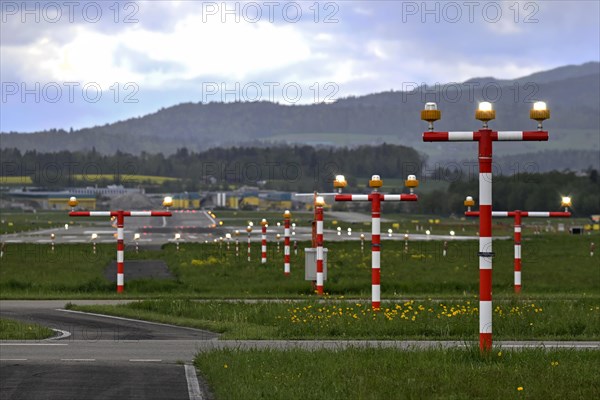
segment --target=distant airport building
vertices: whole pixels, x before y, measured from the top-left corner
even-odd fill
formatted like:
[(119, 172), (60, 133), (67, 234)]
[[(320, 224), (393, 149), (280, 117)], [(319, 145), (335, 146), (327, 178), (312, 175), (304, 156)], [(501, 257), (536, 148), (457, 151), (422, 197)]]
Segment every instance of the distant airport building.
[(52, 210), (69, 210), (68, 201), (69, 197), (74, 196), (78, 198), (80, 208), (85, 209), (92, 210), (97, 208), (97, 200), (102, 198), (111, 199), (130, 194), (137, 193), (144, 194), (144, 188), (126, 188), (121, 185), (109, 185), (105, 187), (70, 188), (58, 191), (47, 191), (36, 188), (24, 188), (11, 190), (5, 193), (5, 198), (10, 199), (14, 206), (19, 205), (34, 208)]
[(112, 198), (122, 196), (128, 194), (137, 193), (144, 194), (145, 190), (142, 188), (126, 188), (121, 185), (109, 185), (103, 188), (96, 187), (76, 188), (71, 188), (66, 190), (76, 196), (83, 195), (93, 195), (101, 197)]
[(202, 203), (202, 199), (199, 193), (190, 193), (187, 192), (183, 193), (179, 193), (172, 196), (173, 204), (172, 208), (177, 209), (197, 209), (201, 208)]
[(72, 196), (76, 195), (79, 202), (79, 208), (92, 210), (96, 208), (96, 196), (89, 194), (74, 194), (73, 192), (65, 191), (59, 191), (55, 192), (49, 191), (11, 191), (6, 194), (14, 203), (19, 203), (24, 204), (33, 208), (37, 208), (49, 210), (69, 210), (68, 200)]

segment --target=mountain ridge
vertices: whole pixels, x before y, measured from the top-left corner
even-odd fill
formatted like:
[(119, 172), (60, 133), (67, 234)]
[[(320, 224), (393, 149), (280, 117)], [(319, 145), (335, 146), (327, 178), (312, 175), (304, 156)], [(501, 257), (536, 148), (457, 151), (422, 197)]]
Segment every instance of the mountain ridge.
[(429, 87), (421, 87), (409, 92), (391, 91), (343, 98), (334, 102), (305, 105), (286, 105), (269, 102), (199, 103), (189, 102), (177, 104), (146, 115), (69, 132), (62, 130), (50, 130), (25, 134), (12, 132), (0, 134), (0, 148), (16, 148), (20, 150), (57, 151), (67, 148), (74, 150), (88, 150), (94, 148), (101, 153), (109, 154), (119, 150), (138, 154), (142, 152), (171, 154), (183, 146), (195, 150), (257, 142), (283, 141), (289, 143), (303, 143), (308, 135), (328, 137), (322, 142), (346, 146), (363, 144), (375, 139), (420, 147), (420, 134), (426, 126), (418, 117), (424, 102), (436, 100), (444, 116), (435, 126), (445, 130), (477, 129), (478, 123), (472, 117), (476, 101), (494, 96), (483, 92), (491, 88), (497, 90), (494, 101), (498, 120), (492, 122), (494, 128), (505, 130), (533, 129), (535, 124), (527, 117), (531, 101), (542, 99), (547, 100), (553, 117), (544, 124), (550, 129), (558, 129), (571, 134), (576, 131), (593, 132), (572, 143), (564, 142), (572, 149), (595, 149), (600, 136), (593, 134), (598, 132), (600, 108), (600, 62), (588, 63), (560, 67), (511, 80), (491, 78), (473, 78), (467, 81), (468, 85), (449, 84), (433, 90)]

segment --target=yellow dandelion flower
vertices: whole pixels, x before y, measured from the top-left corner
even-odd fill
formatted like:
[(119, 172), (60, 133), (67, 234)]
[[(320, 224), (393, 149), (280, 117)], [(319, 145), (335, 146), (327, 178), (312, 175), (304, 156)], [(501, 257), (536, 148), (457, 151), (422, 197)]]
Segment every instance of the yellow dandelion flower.
[(226, 369), (228, 368), (228, 365), (226, 364), (225, 363), (223, 367)]
[(517, 391), (523, 391), (523, 387), (521, 386), (520, 385), (517, 389)]

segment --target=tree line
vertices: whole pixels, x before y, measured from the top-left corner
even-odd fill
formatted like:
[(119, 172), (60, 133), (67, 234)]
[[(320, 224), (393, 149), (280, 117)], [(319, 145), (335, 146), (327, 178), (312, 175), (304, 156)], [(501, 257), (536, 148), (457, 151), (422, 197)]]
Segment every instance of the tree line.
[[(386, 144), (378, 146), (364, 146), (353, 148), (320, 148), (308, 146), (250, 147), (217, 148), (201, 152), (193, 152), (184, 148), (171, 155), (143, 153), (136, 155), (120, 152), (108, 156), (95, 151), (42, 153), (34, 151), (22, 152), (16, 149), (4, 149), (0, 151), (2, 176), (30, 176), (35, 186), (53, 189), (74, 186), (121, 184), (127, 187), (143, 186), (149, 192), (166, 192), (232, 190), (244, 185), (276, 190), (298, 192), (331, 192), (334, 175), (345, 174), (349, 184), (347, 192), (368, 192), (367, 182), (373, 173), (379, 174), (384, 181), (384, 191), (398, 193), (404, 190), (403, 182), (407, 175), (413, 173), (420, 178), (419, 201), (410, 205), (398, 203), (383, 205), (389, 211), (444, 215), (460, 215), (464, 212), (463, 202), (466, 195), (478, 198), (478, 175), (458, 174), (443, 169), (427, 170), (425, 157), (410, 147)], [(561, 196), (572, 196), (574, 215), (584, 216), (600, 213), (600, 187), (597, 169), (588, 169), (586, 173), (565, 172), (533, 173), (494, 176), (493, 205), (494, 210), (513, 210), (546, 211), (559, 210)], [(176, 178), (175, 180), (143, 180), (139, 176), (156, 176)], [(78, 175), (86, 179), (74, 179)]]
[[(143, 185), (149, 190), (172, 191), (227, 190), (244, 185), (291, 191), (318, 191), (329, 190), (333, 176), (344, 173), (352, 184), (356, 178), (376, 173), (388, 178), (404, 178), (407, 171), (415, 171), (424, 161), (424, 157), (410, 147), (386, 144), (379, 146), (362, 146), (354, 148), (323, 148), (307, 146), (246, 147), (216, 148), (196, 153), (183, 147), (167, 157), (163, 153), (152, 154), (143, 152), (138, 155), (118, 151), (112, 155), (105, 155), (95, 151), (64, 151), (48, 153), (3, 148), (0, 152), (2, 159), (1, 176), (30, 176), (35, 185), (45, 187), (61, 187), (77, 185), (102, 185), (114, 183), (130, 186)], [(178, 179), (165, 181), (158, 185), (152, 181), (140, 181), (139, 176), (158, 176)]]

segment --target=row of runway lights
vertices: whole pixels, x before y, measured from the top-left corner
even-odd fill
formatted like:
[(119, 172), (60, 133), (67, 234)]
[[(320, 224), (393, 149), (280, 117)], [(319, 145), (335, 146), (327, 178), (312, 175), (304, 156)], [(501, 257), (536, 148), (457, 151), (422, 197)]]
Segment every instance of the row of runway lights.
[[(520, 293), (520, 238), (515, 234), (515, 291)], [(536, 213), (521, 213), (521, 216), (556, 217), (566, 217), (570, 216), (565, 208), (565, 213), (537, 213), (542, 215), (533, 215)], [(284, 273), (288, 276), (290, 271), (289, 252), (289, 241), (284, 251), (286, 254), (284, 258)], [(465, 201), (465, 205), (468, 209), (466, 216), (476, 216), (477, 212), (471, 212), (470, 207), (475, 203), (469, 195)], [(229, 250), (229, 244), (232, 237), (230, 233), (226, 233), (225, 238), (213, 239), (221, 245), (225, 239), (227, 246), (227, 250)], [(250, 222), (247, 228), (249, 242), (248, 243), (248, 262), (251, 258), (250, 247), (250, 235), (254, 223)], [(239, 256), (239, 231), (235, 231), (236, 241), (235, 246), (236, 256)], [(263, 244), (264, 248), (262, 253), (261, 261), (266, 263), (266, 235)], [(93, 245), (93, 253), (96, 254), (96, 244), (97, 234), (93, 233), (91, 237)], [(571, 200), (567, 197), (563, 197), (562, 202), (562, 206), (567, 207), (571, 205)], [(138, 243), (140, 236), (138, 232), (134, 236), (136, 254), (139, 250)], [(174, 239), (176, 246), (176, 250), (179, 251), (179, 242), (181, 235), (176, 233)], [(405, 240), (405, 252), (408, 252), (408, 242), (409, 236), (407, 232), (404, 236)], [(445, 240), (442, 253), (443, 257), (447, 255), (448, 244)], [(365, 236), (361, 232), (361, 251), (364, 251), (364, 240)], [(276, 236), (277, 242), (277, 252), (279, 252), (279, 243), (281, 236), (278, 232)], [(264, 218), (260, 223), (265, 229), (265, 234), (268, 224)], [(284, 218), (291, 218), (291, 213), (287, 210), (284, 214)], [(590, 255), (593, 256), (594, 248), (594, 244), (591, 242), (590, 251)], [(498, 212), (496, 216), (510, 216), (502, 212)], [(292, 223), (292, 235), (295, 235), (295, 223)], [(297, 255), (297, 242), (294, 240), (294, 251)], [(337, 236), (341, 235), (341, 227), (337, 227)], [(283, 235), (289, 234), (289, 221), (287, 221), (287, 231)], [(391, 237), (393, 232), (392, 229), (388, 229), (388, 236)], [(54, 234), (52, 234), (52, 250), (54, 250)], [(342, 176), (338, 176), (335, 181), (345, 180)], [(352, 229), (348, 228), (347, 234), (352, 235)], [(517, 231), (517, 222), (515, 219), (515, 232)], [(454, 236), (455, 232), (450, 230), (450, 235)], [(425, 234), (429, 235), (431, 231), (427, 230)], [(282, 226), (278, 221), (277, 226)]]
[[(515, 291), (520, 293), (520, 242), (515, 233)], [(557, 217), (566, 217), (570, 216), (565, 208), (565, 213), (537, 213), (542, 215), (533, 215), (536, 213), (521, 213), (522, 216)], [(265, 231), (265, 235), (263, 239), (263, 244), (261, 262), (266, 263), (266, 228), (269, 226), (265, 218), (260, 222)], [(290, 271), (289, 252), (289, 241), (284, 251), (284, 273), (288, 276)], [(468, 209), (466, 216), (474, 216), (479, 215), (475, 212), (471, 212), (471, 207), (475, 202), (469, 195), (464, 202)], [(227, 233), (225, 236), (213, 240), (220, 245), (220, 247), (225, 240), (228, 252), (230, 247), (231, 233)], [(253, 223), (249, 222), (247, 229), (248, 235), (248, 262), (251, 258), (250, 235), (252, 231)], [(284, 223), (287, 227), (284, 236), (289, 240), (289, 220), (291, 213), (287, 210), (284, 214), (284, 219), (288, 219)], [(239, 242), (238, 237), (240, 233), (237, 229), (234, 233), (235, 237), (235, 250), (236, 256), (239, 256)], [(346, 185), (339, 182), (345, 182), (345, 178), (340, 175), (336, 177), (336, 187), (342, 187)], [(179, 251), (179, 242), (181, 238), (180, 233), (176, 233), (173, 240), (176, 245), (176, 250)], [(93, 232), (91, 239), (93, 246), (93, 253), (96, 254), (96, 244), (97, 234)], [(139, 251), (139, 246), (138, 241), (140, 237), (140, 233), (135, 233), (134, 238), (136, 253)], [(563, 197), (562, 202), (562, 206), (567, 207), (571, 205), (571, 201), (569, 197)], [(364, 252), (364, 243), (365, 235), (361, 232), (360, 237), (361, 252)], [(444, 240), (442, 255), (446, 257), (448, 248), (448, 242)], [(408, 245), (409, 235), (408, 232), (404, 234), (405, 244), (405, 252), (408, 252)], [(281, 236), (278, 232), (276, 235), (277, 252), (280, 252), (280, 240)], [(594, 248), (594, 243), (592, 242), (590, 248), (590, 255), (593, 256)], [(292, 230), (291, 235), (294, 236), (296, 224), (291, 224)], [(341, 236), (342, 232), (342, 228), (337, 226), (337, 235)], [(52, 250), (54, 250), (54, 234), (51, 234)], [(297, 256), (297, 242), (294, 240), (294, 252)], [(388, 237), (392, 237), (393, 229), (388, 229)], [(347, 228), (347, 233), (350, 237), (352, 233), (352, 228)], [(454, 236), (455, 232), (451, 229), (450, 236)], [(499, 215), (504, 213), (500, 211), (497, 216), (509, 216), (507, 215)], [(515, 231), (517, 231), (517, 223), (515, 219)], [(426, 235), (430, 236), (430, 231), (426, 230)], [(280, 227), (281, 223), (277, 221), (277, 226)], [(169, 204), (168, 199), (164, 203)], [(319, 198), (317, 202), (323, 201)]]
[[(490, 351), (492, 347), (492, 262), (494, 254), (492, 250), (492, 165), (493, 141), (548, 141), (548, 132), (543, 130), (542, 122), (550, 117), (550, 112), (545, 102), (536, 101), (530, 111), (529, 116), (538, 123), (536, 131), (493, 131), (488, 128), (488, 123), (496, 118), (496, 114), (492, 104), (488, 102), (481, 102), (475, 112), (475, 118), (482, 122), (482, 128), (473, 132), (434, 132), (434, 123), (442, 118), (436, 103), (428, 102), (421, 112), (421, 119), (428, 123), (428, 130), (423, 133), (423, 142), (438, 142), (455, 141), (478, 142), (479, 182), (479, 233), (479, 270), (480, 274), (479, 317), (480, 350)], [(412, 193), (397, 195), (382, 194), (377, 191), (383, 185), (379, 175), (374, 175), (368, 184), (373, 189), (370, 195), (341, 194), (342, 188), (346, 186), (345, 179), (336, 179), (333, 186), (340, 190), (335, 196), (335, 201), (370, 201), (372, 210), (372, 305), (374, 309), (380, 309), (380, 201), (418, 201), (417, 196), (413, 192), (413, 188), (419, 186), (415, 176), (409, 176), (406, 183)], [(323, 291), (323, 246), (323, 197), (319, 196), (315, 198), (317, 289), (320, 295)], [(122, 229), (125, 212), (118, 211), (118, 271), (122, 272)], [(266, 220), (261, 221), (262, 231), (261, 262), (266, 263)], [(286, 229), (285, 239), (289, 243), (289, 229)], [(289, 261), (289, 244), (286, 247), (286, 256)], [(289, 274), (289, 262), (284, 271)], [(73, 212), (72, 216), (85, 216)], [(122, 273), (118, 280), (122, 281)], [(284, 219), (289, 224), (289, 218)]]

